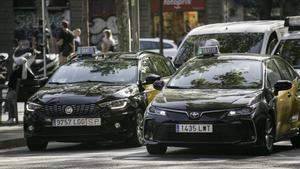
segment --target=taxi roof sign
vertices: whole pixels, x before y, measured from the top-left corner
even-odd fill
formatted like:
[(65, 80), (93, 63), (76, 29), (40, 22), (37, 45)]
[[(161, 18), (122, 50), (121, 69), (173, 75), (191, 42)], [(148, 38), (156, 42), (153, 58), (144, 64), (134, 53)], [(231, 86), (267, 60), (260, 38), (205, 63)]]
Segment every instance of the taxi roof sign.
[(211, 56), (215, 56), (213, 55), (219, 54), (219, 50), (218, 46), (206, 46), (204, 47), (198, 47), (195, 51), (195, 56), (200, 57)]
[(94, 56), (99, 53), (99, 52), (96, 47), (97, 46), (86, 46), (82, 47), (78, 47), (77, 50), (77, 54), (80, 56)]
[(291, 17), (286, 17), (285, 19), (284, 26), (287, 26), (288, 27), (288, 31), (300, 31), (300, 16), (289, 16)]

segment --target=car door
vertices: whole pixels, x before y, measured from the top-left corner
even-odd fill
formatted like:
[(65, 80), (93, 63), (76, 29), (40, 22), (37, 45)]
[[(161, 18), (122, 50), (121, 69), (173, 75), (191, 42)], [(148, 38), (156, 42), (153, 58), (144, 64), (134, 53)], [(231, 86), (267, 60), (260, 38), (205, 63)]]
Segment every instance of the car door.
[(154, 97), (160, 92), (154, 89), (152, 84), (145, 84), (146, 78), (147, 77), (152, 74), (154, 74), (159, 75), (157, 71), (150, 58), (151, 56), (149, 55), (147, 55), (143, 57), (141, 61), (140, 76), (141, 83), (143, 84), (143, 88), (145, 89), (144, 93), (145, 92), (147, 98), (147, 102), (150, 103)]
[[(276, 125), (276, 139), (278, 139), (291, 132), (292, 126), (292, 124), (290, 120), (292, 118), (293, 114), (292, 106), (293, 104), (292, 92), (293, 88), (292, 89), (283, 91), (279, 91), (276, 101), (275, 105), (276, 105), (275, 115)], [(279, 64), (274, 60), (276, 59), (272, 59), (267, 62), (267, 80), (270, 86), (273, 89), (274, 84), (279, 80), (291, 80), (286, 73), (287, 69), (285, 67), (279, 66)]]
[(292, 124), (293, 128), (294, 129), (298, 129), (300, 126), (300, 118), (299, 120), (300, 114), (300, 79), (298, 73), (285, 61), (286, 65), (287, 68), (293, 80), (293, 88), (292, 86), (293, 92), (293, 96), (294, 94), (293, 101), (293, 115), (291, 119)]

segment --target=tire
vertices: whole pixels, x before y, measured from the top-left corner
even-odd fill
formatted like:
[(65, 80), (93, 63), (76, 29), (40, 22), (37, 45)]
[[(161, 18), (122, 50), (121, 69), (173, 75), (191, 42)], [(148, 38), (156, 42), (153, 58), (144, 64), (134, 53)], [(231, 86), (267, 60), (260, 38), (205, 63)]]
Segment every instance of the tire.
[(49, 142), (40, 139), (34, 138), (27, 138), (26, 141), (27, 147), (28, 147), (30, 151), (45, 151), (47, 147), (48, 143)]
[(146, 148), (149, 154), (160, 155), (161, 155), (165, 154), (167, 150), (167, 146), (159, 145), (146, 145)]
[(137, 113), (136, 116), (135, 121), (134, 132), (133, 136), (129, 139), (129, 145), (133, 147), (138, 147), (144, 145), (143, 131), (143, 127), (144, 123), (143, 114), (141, 113)]
[(290, 140), (293, 146), (293, 147), (298, 148), (300, 148), (300, 134), (299, 134), (296, 136), (291, 138)]
[(261, 138), (260, 143), (261, 141), (261, 145), (258, 150), (258, 151), (260, 155), (270, 155), (272, 153), (274, 145), (274, 139), (275, 131), (274, 122), (271, 117), (272, 116), (268, 116), (265, 121), (263, 125), (262, 126), (262, 131)]

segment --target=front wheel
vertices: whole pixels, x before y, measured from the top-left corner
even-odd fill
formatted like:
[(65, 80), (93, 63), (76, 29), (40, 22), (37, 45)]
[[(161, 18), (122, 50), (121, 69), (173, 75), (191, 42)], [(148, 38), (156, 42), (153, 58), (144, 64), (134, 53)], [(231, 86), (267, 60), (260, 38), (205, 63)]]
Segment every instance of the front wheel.
[(142, 113), (137, 113), (136, 115), (135, 122), (134, 133), (132, 137), (130, 138), (129, 143), (132, 146), (142, 146), (144, 144), (143, 131), (143, 127), (144, 123), (143, 121), (143, 117)]
[(293, 146), (293, 147), (298, 148), (300, 148), (300, 134), (298, 134), (298, 135), (291, 138), (290, 140)]
[(262, 155), (268, 155), (272, 153), (274, 145), (274, 136), (275, 134), (274, 123), (271, 117), (267, 117), (265, 122), (263, 126), (264, 126), (263, 129), (264, 129), (262, 134), (261, 141), (262, 143), (260, 147), (259, 148), (259, 153)]
[(30, 151), (45, 151), (47, 147), (48, 143), (49, 142), (36, 138), (27, 138), (26, 141), (27, 147), (28, 147)]
[(167, 149), (167, 146), (161, 145), (146, 145), (146, 148), (149, 154), (161, 155), (166, 153)]

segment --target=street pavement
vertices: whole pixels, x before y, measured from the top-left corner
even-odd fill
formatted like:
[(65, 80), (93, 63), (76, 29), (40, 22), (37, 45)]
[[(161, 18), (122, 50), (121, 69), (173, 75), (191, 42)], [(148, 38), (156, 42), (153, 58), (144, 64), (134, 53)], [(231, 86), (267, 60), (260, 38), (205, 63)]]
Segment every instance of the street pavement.
[(0, 125), (0, 149), (14, 148), (15, 147), (23, 146), (25, 145), (23, 135), (23, 125), (22, 127), (23, 119), (24, 107), (24, 103), (18, 103), (18, 116), (19, 124), (11, 124), (7, 123), (8, 117), (8, 113), (3, 113)]
[(206, 169), (210, 168), (219, 169), (254, 169), (284, 169), (289, 168), (296, 169), (300, 169), (300, 149), (293, 149), (289, 141), (277, 143), (273, 154), (269, 156), (260, 156), (254, 153), (251, 149), (229, 148), (204, 147), (194, 148), (180, 148), (170, 147), (165, 155), (149, 155), (144, 146), (132, 148), (133, 147), (101, 145), (99, 144), (90, 145), (71, 143), (59, 143), (51, 142), (45, 152), (31, 152), (25, 147), (21, 147), (12, 149), (0, 150), (0, 169), (62, 169), (60, 168), (69, 169), (89, 168), (106, 169), (191, 169)]

